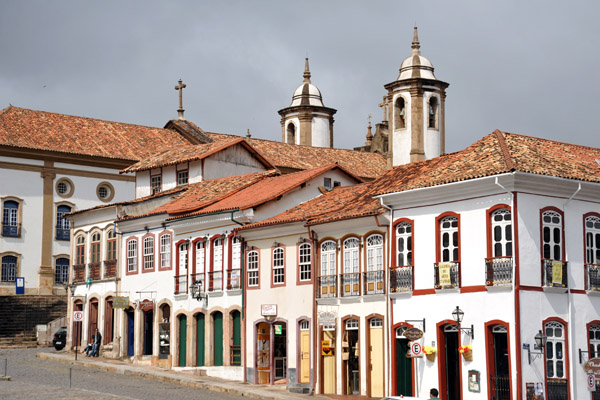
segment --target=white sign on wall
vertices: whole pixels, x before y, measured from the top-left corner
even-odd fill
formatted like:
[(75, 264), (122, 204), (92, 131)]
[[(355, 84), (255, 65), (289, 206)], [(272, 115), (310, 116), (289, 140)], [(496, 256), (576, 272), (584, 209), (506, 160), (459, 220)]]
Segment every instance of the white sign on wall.
[(277, 305), (275, 304), (262, 304), (261, 307), (261, 315), (264, 316), (276, 316), (277, 314)]
[(74, 311), (74, 313), (73, 317), (74, 321), (82, 321), (83, 319), (83, 311)]

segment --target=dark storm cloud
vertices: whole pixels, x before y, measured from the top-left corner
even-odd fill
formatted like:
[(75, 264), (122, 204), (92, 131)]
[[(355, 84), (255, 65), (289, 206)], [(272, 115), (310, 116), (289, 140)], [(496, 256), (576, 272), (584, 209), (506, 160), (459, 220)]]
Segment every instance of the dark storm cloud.
[(301, 83), (305, 56), (309, 55), (313, 82), (320, 88), (326, 106), (338, 109), (334, 130), (336, 147), (352, 148), (364, 143), (368, 113), (378, 122), (383, 114), (377, 105), (385, 93), (383, 85), (396, 79), (401, 61), (410, 54), (413, 24), (418, 23), (422, 54), (433, 62), (437, 78), (449, 82), (446, 113), (447, 151), (460, 150), (496, 129), (599, 147), (596, 118), (599, 105), (596, 71), (600, 70), (600, 49), (599, 4), (591, 0), (570, 2), (531, 1), (527, 2), (436, 1), (420, 2), (398, 1), (231, 1), (225, 2), (203, 1), (114, 1), (92, 2), (60, 1), (0, 2), (0, 108), (11, 104), (22, 107), (161, 127), (176, 115), (177, 95), (173, 88), (178, 78), (185, 80), (184, 101), (186, 117), (209, 131), (244, 134), (248, 127), (255, 137), (280, 140), (279, 110), (289, 105), (293, 91)]

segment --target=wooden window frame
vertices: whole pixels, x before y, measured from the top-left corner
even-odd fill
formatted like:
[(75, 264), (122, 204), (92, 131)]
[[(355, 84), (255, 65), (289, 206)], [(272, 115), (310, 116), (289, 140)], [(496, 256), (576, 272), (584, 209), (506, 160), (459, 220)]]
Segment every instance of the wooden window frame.
[[(271, 247), (271, 288), (280, 287), (285, 287), (287, 279), (286, 278), (286, 247), (280, 244), (277, 246)], [(282, 266), (276, 270), (282, 270), (281, 274), (283, 278), (283, 282), (277, 283), (275, 281), (276, 274), (275, 273), (276, 266), (275, 263), (275, 251), (281, 250), (282, 256), (281, 254), (282, 260)]]
[[(173, 266), (173, 235), (171, 231), (164, 230), (158, 234), (158, 247), (159, 251), (158, 270), (163, 271), (172, 270)], [(164, 236), (169, 236), (168, 253), (168, 266), (162, 266), (162, 256), (164, 252), (162, 250), (162, 240)]]
[[(247, 262), (246, 265), (247, 273), (247, 277), (245, 285), (247, 290), (251, 290), (260, 289), (261, 284), (260, 273), (261, 268), (260, 267), (260, 251), (253, 247), (246, 250), (245, 254)], [(257, 281), (257, 285), (250, 285), (250, 278), (249, 274), (251, 271), (250, 267), (251, 263), (249, 259), (250, 254), (256, 253), (256, 267)]]
[[(301, 242), (296, 244), (297, 264), (298, 265), (296, 278), (297, 278), (296, 285), (303, 285), (312, 284), (314, 279), (314, 261), (313, 246), (310, 241), (305, 239), (305, 240)], [(302, 262), (302, 258), (301, 249), (306, 246), (310, 247), (308, 256), (309, 258), (308, 264), (307, 262)], [(311, 276), (307, 279), (301, 279), (303, 265), (304, 267), (308, 266), (308, 274)]]
[[(155, 235), (151, 233), (147, 233), (146, 235), (142, 236), (141, 240), (142, 246), (142, 266), (141, 270), (143, 274), (144, 273), (154, 272), (156, 269), (157, 260), (156, 259), (156, 244)], [(151, 253), (147, 255), (146, 249), (147, 251), (146, 241), (150, 239), (152, 240)], [(146, 268), (146, 257), (152, 256), (151, 264), (151, 268)]]
[(495, 225), (492, 219), (495, 212), (502, 209), (506, 209), (510, 212), (511, 216), (511, 243), (512, 251), (513, 255), (509, 256), (501, 256), (504, 257), (514, 257), (514, 234), (512, 231), (514, 226), (513, 221), (513, 214), (512, 210), (510, 206), (506, 204), (498, 204), (493, 206), (486, 210), (486, 232), (487, 254), (488, 259), (494, 258), (494, 235), (493, 231)]
[[(126, 241), (126, 258), (125, 256), (126, 263), (125, 267), (126, 275), (134, 275), (138, 274), (139, 268), (139, 239), (135, 236), (131, 236)], [(131, 242), (135, 242), (135, 250), (136, 254), (132, 257), (130, 255), (130, 246), (129, 248)], [(130, 264), (129, 260), (135, 260), (135, 269), (130, 271)]]
[[(402, 267), (413, 267), (415, 264), (415, 227), (414, 220), (406, 218), (402, 218), (395, 220), (392, 227), (393, 229), (392, 233), (393, 237), (392, 244), (392, 250), (393, 258), (391, 264), (393, 268)], [(411, 228), (411, 235), (410, 233), (411, 241), (411, 246), (412, 248), (411, 253), (412, 263), (408, 265), (399, 265), (398, 262), (397, 243), (398, 237), (397, 230), (397, 226), (404, 223), (410, 224)]]

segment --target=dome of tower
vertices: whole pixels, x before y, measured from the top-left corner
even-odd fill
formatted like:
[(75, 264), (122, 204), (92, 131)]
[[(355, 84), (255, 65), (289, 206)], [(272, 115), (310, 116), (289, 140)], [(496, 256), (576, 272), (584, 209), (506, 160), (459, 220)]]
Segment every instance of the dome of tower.
[(418, 38), (417, 26), (414, 29), (414, 35), (412, 45), (412, 54), (402, 62), (397, 80), (402, 80), (415, 78), (419, 78), (437, 80), (434, 74), (434, 68), (431, 62), (425, 57), (420, 54), (420, 44)]
[(324, 107), (320, 90), (316, 86), (311, 83), (310, 79), (311, 75), (309, 69), (308, 58), (306, 58), (305, 62), (304, 81), (295, 91), (292, 98), (292, 102), (290, 106), (302, 106), (307, 105)]

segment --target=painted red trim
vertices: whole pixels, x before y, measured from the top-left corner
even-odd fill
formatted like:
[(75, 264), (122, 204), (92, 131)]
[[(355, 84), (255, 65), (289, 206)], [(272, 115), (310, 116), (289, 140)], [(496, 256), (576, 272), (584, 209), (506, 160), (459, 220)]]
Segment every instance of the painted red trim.
[[(444, 326), (449, 325), (458, 325), (456, 321), (447, 319), (437, 323), (436, 326), (438, 349), (438, 385), (440, 394), (444, 400), (447, 392), (446, 379), (446, 364), (445, 350), (445, 343)], [(462, 362), (460, 359), (460, 352), (459, 354), (459, 368), (458, 375), (460, 378), (459, 384), (461, 396), (461, 400), (463, 396), (462, 373)], [(459, 348), (462, 344), (461, 341), (461, 333), (459, 330), (458, 335), (458, 342)]]
[[(390, 335), (391, 348), (391, 352), (390, 356), (392, 361), (391, 380), (391, 395), (398, 396), (397, 389), (397, 367), (396, 354), (397, 350), (396, 339), (396, 330), (400, 327), (405, 326), (409, 328), (413, 328), (413, 325), (405, 322), (400, 322), (392, 325)], [(412, 384), (412, 389), (413, 395), (415, 392), (415, 388), (414, 371), (415, 363), (413, 358), (411, 361), (411, 372), (412, 376), (411, 380)]]
[[(158, 270), (161, 271), (172, 270), (173, 268), (173, 255), (174, 251), (173, 246), (173, 233), (169, 231), (165, 230), (164, 230), (157, 235), (158, 239), (158, 253), (159, 259), (157, 264), (158, 266)], [(170, 252), (169, 263), (168, 267), (161, 267), (161, 260), (160, 262), (161, 254), (160, 250), (161, 248), (161, 238), (165, 235), (171, 236), (170, 237), (170, 248), (171, 246)]]
[[(125, 269), (126, 275), (137, 275), (140, 268), (140, 259), (139, 261), (140, 256), (139, 241), (137, 237), (135, 236), (131, 236), (133, 237), (129, 237), (126, 241), (125, 250), (126, 255), (125, 260)], [(128, 262), (129, 257), (128, 250), (129, 242), (134, 241), (136, 242), (136, 269), (133, 271), (129, 271)]]
[[(414, 220), (406, 218), (400, 218), (394, 222), (392, 228), (392, 241), (391, 245), (392, 249), (391, 253), (392, 255), (392, 260), (390, 260), (390, 264), (393, 268), (398, 267), (397, 259), (398, 259), (396, 251), (397, 251), (397, 231), (396, 226), (402, 222), (406, 222), (411, 224), (411, 230), (412, 252), (412, 265), (415, 266), (415, 227)], [(414, 287), (414, 273), (413, 275), (413, 289)]]
[(425, 295), (429, 295), (436, 294), (436, 292), (434, 288), (430, 288), (432, 289), (417, 289), (413, 290), (412, 295), (414, 296)]
[[(279, 243), (279, 246), (275, 247), (271, 247), (271, 253), (270, 251), (271, 259), (271, 273), (270, 286), (271, 288), (284, 287), (286, 286), (286, 280), (287, 282), (286, 275), (287, 271), (286, 270), (286, 246)], [(275, 284), (274, 281), (274, 252), (278, 249), (282, 249), (283, 253), (283, 283), (279, 283)]]
[[(234, 236), (239, 236), (235, 233), (231, 233), (226, 236), (228, 245), (227, 248), (227, 263), (226, 268), (224, 264), (224, 280), (225, 278), (225, 270), (231, 270), (233, 269), (232, 264), (232, 250), (233, 244), (232, 240)], [(241, 246), (241, 242), (240, 241), (240, 246)], [(225, 253), (225, 251), (222, 252)], [(241, 236), (240, 239), (241, 241)], [(241, 257), (241, 252), (240, 255)], [(241, 247), (240, 248), (241, 251)]]
[[(571, 392), (569, 383), (570, 379), (569, 373), (571, 369), (567, 367), (570, 365), (569, 354), (569, 339), (568, 334), (569, 330), (568, 323), (562, 319), (557, 317), (550, 317), (542, 321), (542, 330), (545, 335), (545, 325), (549, 322), (553, 321), (561, 323), (563, 325), (564, 329), (565, 340), (563, 349), (565, 357), (565, 363), (566, 369), (564, 367), (568, 390), (567, 392), (568, 394), (567, 400), (570, 399)], [(548, 393), (547, 381), (548, 377), (547, 376), (546, 364), (547, 364), (546, 356), (546, 352), (544, 350), (544, 384), (545, 392)]]
[(482, 292), (486, 292), (487, 290), (486, 286), (484, 285), (476, 285), (472, 286), (460, 287), (460, 293), (469, 293)]
[[(296, 265), (299, 267), (296, 270), (296, 286), (305, 285), (309, 285), (313, 283), (314, 270), (314, 266), (313, 247), (309, 240), (305, 239), (302, 243), (296, 243), (296, 257), (297, 261)], [(310, 246), (310, 279), (305, 281), (300, 280), (300, 246), (304, 245), (306, 244)]]
[[(521, 332), (520, 319), (521, 315), (520, 310), (520, 292), (521, 288), (520, 283), (520, 263), (519, 240), (518, 218), (516, 216), (518, 215), (517, 198), (517, 193), (513, 191), (513, 204), (514, 212), (511, 212), (511, 215), (513, 227), (513, 247), (514, 251), (515, 279), (514, 301), (515, 315), (515, 349), (520, 349), (521, 343)], [(523, 400), (522, 363), (521, 350), (516, 350), (516, 370), (517, 400)]]
[[(506, 204), (498, 204), (491, 207), (486, 210), (486, 235), (487, 243), (487, 258), (493, 258), (492, 244), (493, 240), (492, 223), (492, 213), (499, 209), (508, 209), (511, 213), (511, 220), (512, 218), (512, 211), (510, 206)], [(512, 220), (511, 223), (512, 225)]]
[(583, 295), (587, 294), (586, 290), (578, 289), (569, 289), (570, 293), (575, 294), (585, 294)]
[(488, 398), (492, 399), (491, 390), (491, 385), (489, 378), (496, 373), (495, 368), (494, 357), (493, 334), (492, 330), (494, 326), (501, 325), (505, 327), (507, 332), (507, 349), (509, 364), (509, 397), (510, 399), (513, 392), (512, 383), (512, 362), (510, 340), (510, 331), (508, 323), (500, 320), (490, 320), (484, 324), (485, 328), (485, 340), (487, 356), (486, 357), (486, 363), (488, 380), (487, 384), (488, 390)]
[[(192, 274), (203, 273), (207, 272), (206, 271), (206, 262), (207, 248), (207, 244), (203, 237), (200, 237), (195, 239), (191, 242), (192, 248)], [(197, 262), (197, 250), (196, 245), (200, 242), (204, 243), (204, 267), (202, 272), (196, 272), (198, 271)], [(190, 263), (188, 259), (188, 267)], [(205, 280), (205, 284), (206, 286), (206, 282)]]
[[(246, 290), (251, 290), (260, 289), (261, 285), (261, 252), (257, 249), (252, 246), (246, 249), (244, 256), (246, 261), (245, 265), (246, 265), (245, 271), (246, 275), (245, 280), (244, 278), (245, 283), (244, 285)], [(250, 252), (256, 252), (258, 257), (258, 286), (249, 286), (249, 278), (248, 273), (249, 271), (248, 266), (249, 264), (248, 259)]]
[[(210, 255), (211, 253), (210, 262), (210, 266), (209, 270), (210, 272), (214, 272), (214, 253), (215, 255), (214, 248), (214, 244), (215, 240), (219, 239), (223, 239), (222, 235), (218, 234), (217, 234), (209, 238), (210, 248)], [(221, 257), (222, 258), (221, 262), (223, 267), (224, 267), (224, 259), (225, 253), (224, 249), (223, 249)], [(221, 245), (223, 247), (225, 243), (224, 244), (224, 240), (222, 240)], [(223, 272), (224, 272), (224, 268), (223, 268)]]
[[(587, 345), (587, 349), (585, 349), (589, 352), (590, 350), (590, 339), (589, 335), (590, 327), (594, 325), (600, 325), (600, 320), (595, 320), (588, 322), (586, 325), (586, 329)], [(588, 358), (592, 358), (590, 354), (588, 353)]]
[(564, 212), (557, 208), (552, 206), (547, 207), (543, 208), (539, 211), (539, 220), (540, 228), (539, 226), (540, 240), (540, 285), (544, 287), (544, 273), (543, 266), (541, 260), (545, 259), (543, 255), (543, 225), (542, 216), (544, 212), (549, 211), (554, 211), (560, 214), (561, 218), (561, 260), (555, 260), (558, 261), (566, 262), (565, 252), (566, 252), (565, 234), (564, 223)]
[[(148, 233), (141, 237), (142, 248), (141, 261), (141, 266), (140, 271), (143, 273), (155, 272), (156, 268), (157, 261), (156, 254), (156, 239), (154, 234), (148, 232)], [(151, 237), (152, 237), (153, 241), (152, 256), (153, 259), (152, 268), (146, 269), (145, 266), (145, 239)]]
[(543, 288), (542, 287), (534, 286), (529, 286), (523, 285), (519, 287), (519, 290), (526, 291), (535, 291), (542, 292), (543, 290)]

